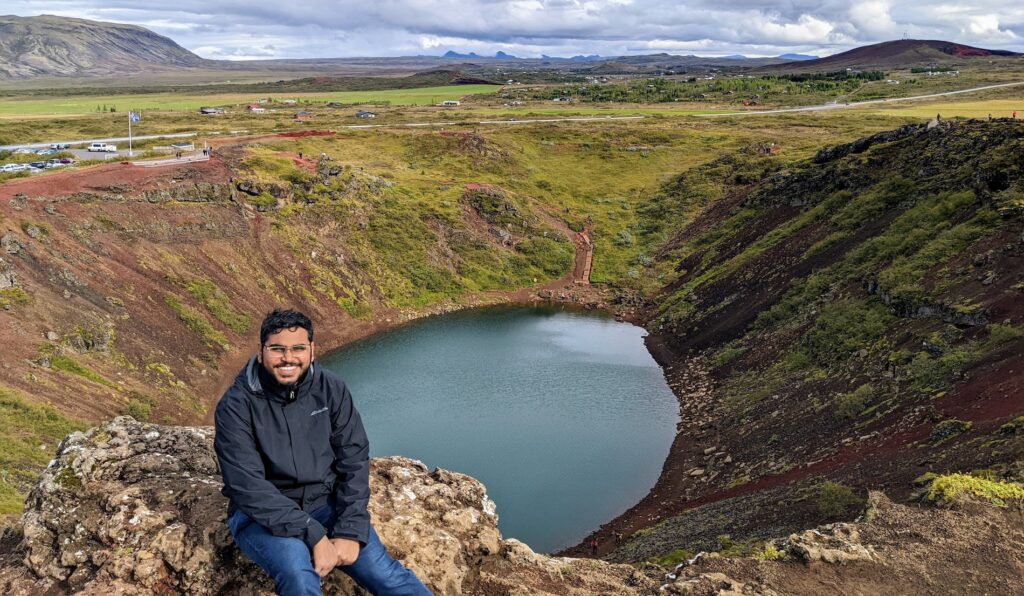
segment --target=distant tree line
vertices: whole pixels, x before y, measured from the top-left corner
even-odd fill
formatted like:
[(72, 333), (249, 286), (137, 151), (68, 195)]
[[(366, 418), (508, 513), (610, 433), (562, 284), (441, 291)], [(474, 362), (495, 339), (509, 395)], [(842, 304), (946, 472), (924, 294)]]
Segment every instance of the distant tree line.
[(819, 73), (808, 73), (786, 74), (778, 75), (777, 78), (796, 82), (819, 81), (834, 81), (857, 80), (877, 81), (886, 79), (887, 73), (875, 70), (869, 71), (843, 70), (829, 72)]
[(783, 96), (814, 96), (832, 97), (856, 91), (865, 81), (884, 80), (886, 73), (879, 71), (838, 71), (830, 73), (792, 74), (769, 76), (691, 77), (684, 79), (657, 78), (607, 84), (587, 83), (523, 89), (521, 97), (539, 100), (568, 100), (586, 102), (658, 103), (669, 102), (715, 100), (739, 103), (779, 98)]

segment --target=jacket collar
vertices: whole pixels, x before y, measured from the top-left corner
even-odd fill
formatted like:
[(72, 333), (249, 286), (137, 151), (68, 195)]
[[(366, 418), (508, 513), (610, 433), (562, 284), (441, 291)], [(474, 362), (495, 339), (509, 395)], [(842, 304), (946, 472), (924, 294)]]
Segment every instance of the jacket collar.
[[(263, 397), (276, 399), (285, 402), (289, 401), (289, 391), (271, 380), (269, 383), (264, 383), (260, 373), (262, 366), (258, 361), (256, 356), (252, 356), (246, 366), (243, 373), (246, 388), (252, 393)], [(306, 393), (313, 384), (313, 377), (319, 373), (319, 366), (314, 360), (304, 375), (295, 386), (295, 394), (296, 398)]]

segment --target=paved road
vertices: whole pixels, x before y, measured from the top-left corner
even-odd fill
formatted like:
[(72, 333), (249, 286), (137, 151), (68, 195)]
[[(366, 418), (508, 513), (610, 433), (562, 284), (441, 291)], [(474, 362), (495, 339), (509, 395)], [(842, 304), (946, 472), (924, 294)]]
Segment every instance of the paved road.
[[(94, 142), (115, 143), (127, 143), (130, 137), (117, 137), (115, 138), (102, 138), (82, 140), (75, 140), (71, 141), (67, 140), (46, 142), (42, 143), (0, 146), (0, 150), (14, 150), (22, 148), (28, 148), (32, 149), (43, 148), (47, 148), (54, 144), (87, 145)], [(178, 133), (158, 135), (153, 135), (133, 136), (131, 140), (136, 141), (165, 138), (181, 138), (194, 137), (198, 133), (192, 132), (186, 133)]]
[(708, 114), (699, 114), (698, 117), (714, 117), (743, 116), (801, 112), (820, 111), (849, 108), (872, 104), (878, 104), (917, 100), (949, 96), (986, 90), (1024, 85), (1024, 81), (1018, 82), (990, 85), (960, 90), (916, 96), (870, 100), (839, 104), (830, 104), (781, 109)]

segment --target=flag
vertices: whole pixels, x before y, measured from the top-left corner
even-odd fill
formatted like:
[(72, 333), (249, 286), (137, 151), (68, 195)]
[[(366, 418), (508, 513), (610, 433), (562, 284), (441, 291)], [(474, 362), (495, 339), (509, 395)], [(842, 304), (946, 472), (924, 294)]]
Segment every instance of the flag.
[(139, 122), (141, 119), (141, 115), (142, 114), (133, 112), (129, 111), (129, 117), (131, 122)]

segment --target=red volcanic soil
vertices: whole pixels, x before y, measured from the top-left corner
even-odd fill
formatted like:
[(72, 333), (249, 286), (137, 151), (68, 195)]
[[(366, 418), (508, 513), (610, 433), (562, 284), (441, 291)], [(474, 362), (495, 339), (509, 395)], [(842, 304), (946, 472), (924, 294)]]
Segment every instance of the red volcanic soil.
[(301, 138), (308, 137), (331, 136), (335, 135), (336, 131), (324, 130), (308, 130), (306, 131), (299, 131), (280, 133), (272, 136), (275, 136), (285, 138)]
[(166, 186), (174, 179), (186, 179), (195, 183), (219, 183), (227, 181), (232, 175), (227, 165), (215, 158), (202, 162), (191, 162), (165, 167), (141, 167), (122, 162), (90, 167), (79, 170), (72, 170), (9, 181), (0, 186), (0, 200), (9, 200), (17, 195), (59, 197), (81, 192), (111, 192), (112, 188), (129, 187), (135, 192), (155, 189)]

